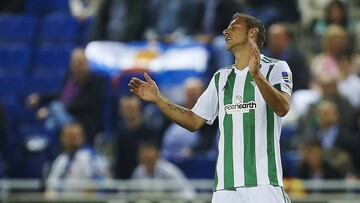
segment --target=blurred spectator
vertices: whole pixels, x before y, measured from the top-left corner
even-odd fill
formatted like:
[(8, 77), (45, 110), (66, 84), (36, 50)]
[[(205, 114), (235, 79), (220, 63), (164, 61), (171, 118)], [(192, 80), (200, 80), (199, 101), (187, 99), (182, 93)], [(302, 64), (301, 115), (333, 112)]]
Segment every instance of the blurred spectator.
[(328, 77), (322, 77), (319, 82), (320, 86), (320, 90), (321, 95), (310, 108), (307, 113), (304, 119), (305, 123), (303, 130), (307, 126), (314, 126), (314, 120), (316, 124), (316, 105), (322, 100), (329, 100), (333, 102), (338, 110), (339, 115), (339, 119), (340, 125), (350, 129), (353, 129), (355, 125), (354, 117), (356, 112), (349, 102), (347, 98), (343, 97), (339, 92), (337, 86), (337, 82), (334, 78)]
[(167, 42), (171, 42), (180, 41), (185, 38), (199, 33), (199, 29), (201, 20), (201, 2), (198, 0), (150, 0), (147, 9), (145, 38), (149, 40), (158, 40)]
[[(209, 151), (212, 147), (214, 143), (216, 134), (216, 125), (204, 125), (200, 130), (195, 132), (191, 132), (184, 128), (174, 123), (165, 131), (165, 132), (162, 144), (162, 148), (161, 153), (164, 158), (172, 160), (175, 160), (187, 158), (196, 154), (205, 153)], [(185, 81), (184, 87), (185, 95), (185, 101), (184, 106), (191, 109), (195, 104), (197, 100), (203, 92), (205, 87), (203, 81), (197, 78), (190, 78)]]
[(80, 22), (89, 18), (90, 17), (94, 16), (96, 13), (100, 3), (102, 2), (98, 0), (69, 0), (69, 3), (71, 14), (79, 20)]
[(27, 101), (28, 108), (42, 107), (37, 112), (37, 116), (40, 120), (45, 119), (45, 128), (51, 132), (55, 132), (62, 128), (65, 125), (74, 121), (77, 121), (83, 125), (88, 135), (87, 140), (92, 143), (95, 135), (98, 133), (101, 128), (101, 116), (104, 96), (103, 91), (103, 80), (98, 76), (90, 72), (88, 63), (83, 49), (74, 49), (71, 58), (71, 68), (68, 76), (65, 81), (63, 88), (60, 91), (58, 95), (41, 95), (37, 93), (34, 93), (28, 96)]
[(308, 89), (309, 83), (309, 79), (310, 75), (308, 65), (307, 67), (306, 61), (302, 53), (298, 50), (294, 41), (293, 35), (291, 34), (289, 29), (283, 24), (274, 24), (269, 27), (268, 32), (268, 40), (267, 47), (265, 47), (264, 54), (268, 56), (286, 61), (291, 69), (292, 73), (294, 86), (293, 87), (293, 91), (300, 89)]
[(314, 139), (307, 140), (302, 149), (302, 158), (300, 161), (300, 178), (307, 179), (343, 179), (347, 174), (351, 172), (352, 165), (351, 160), (347, 153), (337, 150), (327, 151), (322, 149), (321, 144), (318, 140)]
[(90, 40), (91, 28), (94, 21), (94, 17), (98, 10), (99, 6), (102, 1), (98, 0), (69, 0), (69, 5), (72, 16), (73, 16), (77, 19), (78, 23), (78, 33), (77, 44), (82, 45), (86, 45)]
[(322, 18), (324, 15), (325, 10), (326, 6), (333, 0), (299, 0), (301, 1), (297, 1), (299, 10), (300, 10), (302, 27), (308, 30), (312, 29), (313, 25), (314, 25), (316, 20)]
[(208, 0), (203, 2), (204, 11), (202, 23), (203, 29), (203, 33), (208, 35), (211, 37), (220, 36), (218, 35), (223, 35), (222, 31), (227, 27), (232, 18), (233, 13), (239, 12), (239, 11), (243, 10), (241, 4), (239, 3), (235, 0)]
[(1, 0), (0, 3), (0, 12), (8, 13), (17, 12), (24, 12), (25, 8), (25, 5), (26, 1), (24, 0)]
[[(173, 193), (179, 198), (184, 199), (193, 199), (195, 196), (195, 192), (191, 185), (187, 181), (185, 176), (179, 168), (173, 164), (165, 160), (160, 158), (159, 151), (157, 147), (154, 143), (148, 142), (150, 143), (144, 143), (140, 146), (138, 155), (140, 164), (137, 166), (132, 175), (132, 179), (142, 181), (148, 184), (141, 184), (144, 191), (152, 189), (154, 185), (154, 181), (158, 180), (169, 181), (172, 187), (179, 187), (180, 190)], [(172, 190), (166, 185), (162, 185), (166, 191)]]
[[(94, 148), (85, 144), (86, 135), (84, 130), (79, 123), (71, 123), (64, 126), (61, 132), (60, 139), (63, 148), (63, 152), (56, 158), (52, 165), (47, 181), (47, 185), (46, 196), (50, 198), (53, 197), (63, 192), (80, 192), (74, 186), (75, 183), (70, 181), (98, 180), (106, 178), (109, 172), (108, 169), (108, 163), (104, 157), (96, 152)], [(83, 192), (90, 191), (91, 190), (86, 190)], [(71, 182), (62, 182), (64, 181), (69, 181)]]
[(360, 78), (356, 73), (356, 66), (354, 63), (354, 58), (351, 54), (343, 53), (344, 54), (340, 54), (337, 58), (337, 63), (339, 68), (340, 74), (339, 80), (337, 86), (339, 93), (344, 97), (348, 99), (351, 104), (354, 108), (355, 109), (360, 110)]
[(354, 37), (355, 29), (354, 31), (355, 26), (355, 22), (351, 21), (349, 17), (348, 16), (349, 11), (346, 8), (345, 2), (338, 0), (332, 0), (332, 1), (328, 3), (325, 9), (325, 11), (324, 18), (321, 18), (316, 21), (314, 27), (314, 31), (316, 38), (315, 43), (321, 41), (318, 39), (321, 39), (325, 33), (327, 28), (331, 25), (337, 25), (341, 27), (346, 31), (347, 35), (348, 38), (350, 42), (349, 45), (348, 50), (353, 50), (354, 46)]
[(148, 0), (105, 0), (107, 1), (102, 1), (99, 7), (93, 27), (92, 32), (92, 40), (102, 40), (125, 41), (137, 41), (142, 40), (143, 34), (145, 30), (146, 10), (148, 4)]
[(142, 103), (137, 97), (132, 95), (133, 96), (124, 96), (119, 99), (118, 110), (121, 119), (118, 125), (117, 133), (114, 137), (114, 169), (114, 177), (118, 179), (127, 179), (131, 177), (131, 174), (137, 165), (138, 163), (138, 159), (136, 155), (138, 151), (139, 144), (144, 141), (155, 139), (156, 141), (156, 135), (154, 135), (151, 129), (147, 127), (144, 123), (142, 112)]
[(309, 139), (316, 139), (320, 141), (321, 147), (325, 150), (330, 151), (334, 149), (339, 149), (344, 151), (348, 153), (353, 159), (355, 170), (358, 170), (360, 165), (359, 159), (357, 155), (358, 154), (357, 150), (360, 146), (360, 137), (352, 132), (348, 127), (340, 124), (339, 115), (339, 111), (336, 105), (332, 101), (328, 100), (323, 100), (318, 103), (316, 109), (316, 113), (317, 125), (312, 127), (309, 126), (299, 138), (303, 141)]
[(341, 27), (337, 25), (330, 25), (326, 30), (324, 36), (322, 40), (322, 49), (321, 53), (316, 56), (312, 59), (311, 66), (311, 73), (315, 83), (322, 79), (320, 77), (331, 77), (337, 79), (340, 77), (339, 67), (337, 63), (336, 58), (339, 54), (345, 52), (348, 42), (346, 31)]
[(300, 19), (300, 15), (298, 10), (297, 7), (296, 1), (280, 0), (275, 1), (259, 0), (245, 0), (247, 7), (245, 10), (245, 13), (249, 14), (257, 18), (263, 22), (266, 27), (276, 22), (281, 21), (296, 22)]
[(223, 34), (223, 30), (227, 28), (232, 18), (233, 13), (243, 10), (241, 4), (234, 0), (208, 0), (203, 2), (203, 7), (204, 9), (202, 23), (202, 34), (197, 36), (198, 41), (205, 43), (210, 44), (212, 53), (209, 65), (208, 75), (211, 76), (219, 69), (232, 64), (234, 60), (233, 56), (226, 48), (225, 42)]

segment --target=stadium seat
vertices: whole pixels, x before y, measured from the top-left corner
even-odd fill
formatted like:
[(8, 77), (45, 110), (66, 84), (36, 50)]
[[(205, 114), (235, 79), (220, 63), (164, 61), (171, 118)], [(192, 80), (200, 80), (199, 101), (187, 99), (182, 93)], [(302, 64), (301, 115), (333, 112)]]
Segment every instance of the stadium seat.
[(35, 92), (45, 94), (57, 94), (60, 89), (63, 83), (64, 78), (55, 76), (50, 77), (47, 75), (45, 76), (33, 76), (26, 78), (25, 94), (30, 94)]
[(72, 16), (70, 14), (62, 13), (53, 13), (44, 17), (44, 18), (40, 26), (39, 37), (38, 41), (39, 40), (42, 42), (51, 42), (55, 43), (70, 42), (75, 42), (78, 34), (78, 23), (76, 19)]
[(26, 12), (29, 13), (36, 15), (43, 15), (52, 12), (56, 11), (69, 12), (69, 4), (68, 0), (46, 0), (48, 1), (40, 0), (27, 0), (25, 8)]
[(2, 43), (0, 46), (0, 67), (1, 69), (11, 71), (11, 69), (21, 69), (25, 70), (29, 67), (31, 58), (32, 49), (30, 45), (22, 43)]
[(29, 15), (25, 15), (5, 14), (1, 14), (0, 17), (0, 41), (24, 41), (29, 42), (34, 39), (35, 30), (38, 22), (38, 20), (36, 17)]
[[(14, 153), (16, 153), (16, 159), (14, 162), (15, 168), (14, 176), (17, 178), (42, 178), (43, 167), (45, 163), (46, 163), (54, 158), (53, 143), (56, 137), (48, 133), (44, 130), (41, 124), (37, 125), (31, 124), (24, 124), (20, 126), (17, 135), (17, 139), (21, 141), (16, 143), (19, 145), (15, 148)], [(22, 169), (26, 168), (26, 170)]]
[(44, 72), (46, 72), (46, 70), (53, 71), (58, 70), (62, 70), (66, 71), (69, 69), (70, 61), (70, 56), (74, 46), (73, 44), (56, 45), (50, 44), (41, 44), (35, 54), (35, 62), (34, 60), (35, 65), (34, 70), (38, 70), (40, 69)]
[(24, 82), (23, 82), (25, 78), (24, 76), (20, 76), (8, 77), (9, 76), (4, 77), (0, 76), (0, 96), (5, 98), (1, 98), (4, 99), (6, 98), (4, 97), (12, 96), (16, 96), (21, 94), (24, 87)]
[(210, 159), (203, 157), (196, 157), (192, 158), (177, 162), (175, 164), (183, 171), (187, 178), (194, 179), (210, 179), (214, 178), (215, 172), (215, 170), (216, 160)]

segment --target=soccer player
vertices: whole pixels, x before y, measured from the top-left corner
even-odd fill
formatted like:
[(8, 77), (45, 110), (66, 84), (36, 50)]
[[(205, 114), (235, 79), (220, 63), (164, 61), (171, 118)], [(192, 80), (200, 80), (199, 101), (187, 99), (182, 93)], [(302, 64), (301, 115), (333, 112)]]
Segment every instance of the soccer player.
[(206, 123), (211, 124), (217, 116), (219, 120), (218, 154), (212, 203), (253, 203), (257, 202), (278, 203), (286, 203), (290, 201), (283, 189), (282, 172), (279, 143), (281, 128), (281, 117), (285, 116), (289, 110), (292, 90), (292, 81), (290, 69), (286, 62), (270, 58), (261, 54), (259, 49), (263, 46), (265, 39), (265, 27), (258, 19), (248, 15), (236, 13), (228, 27), (223, 32), (226, 42), (227, 49), (235, 55), (235, 64), (218, 70), (214, 75), (205, 91), (192, 109), (185, 108), (171, 102), (160, 93), (156, 84), (145, 72), (145, 81), (133, 77), (129, 83), (130, 90), (144, 100), (155, 103), (164, 114), (178, 124), (191, 131), (195, 131)]

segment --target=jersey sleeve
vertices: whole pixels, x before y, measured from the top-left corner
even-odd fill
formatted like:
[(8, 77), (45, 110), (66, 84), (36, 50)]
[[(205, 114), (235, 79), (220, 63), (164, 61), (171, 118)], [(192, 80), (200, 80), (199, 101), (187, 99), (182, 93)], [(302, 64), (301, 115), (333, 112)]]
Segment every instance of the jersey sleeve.
[(193, 112), (202, 118), (206, 120), (207, 120), (207, 124), (211, 125), (214, 121), (216, 118), (218, 114), (218, 96), (217, 89), (215, 85), (215, 77), (213, 77), (210, 82), (207, 88), (199, 98), (196, 103), (192, 109), (192, 113)]
[(280, 61), (276, 63), (272, 71), (271, 71), (269, 80), (270, 84), (280, 91), (284, 92), (290, 95), (291, 97), (293, 85), (292, 77), (292, 73), (288, 65), (285, 61)]

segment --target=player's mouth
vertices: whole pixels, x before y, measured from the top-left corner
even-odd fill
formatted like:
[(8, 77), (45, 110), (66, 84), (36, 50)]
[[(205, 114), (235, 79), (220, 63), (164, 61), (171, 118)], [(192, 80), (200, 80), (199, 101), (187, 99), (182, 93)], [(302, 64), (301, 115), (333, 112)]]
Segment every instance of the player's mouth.
[(225, 37), (225, 41), (227, 42), (231, 40), (231, 38), (229, 37)]

